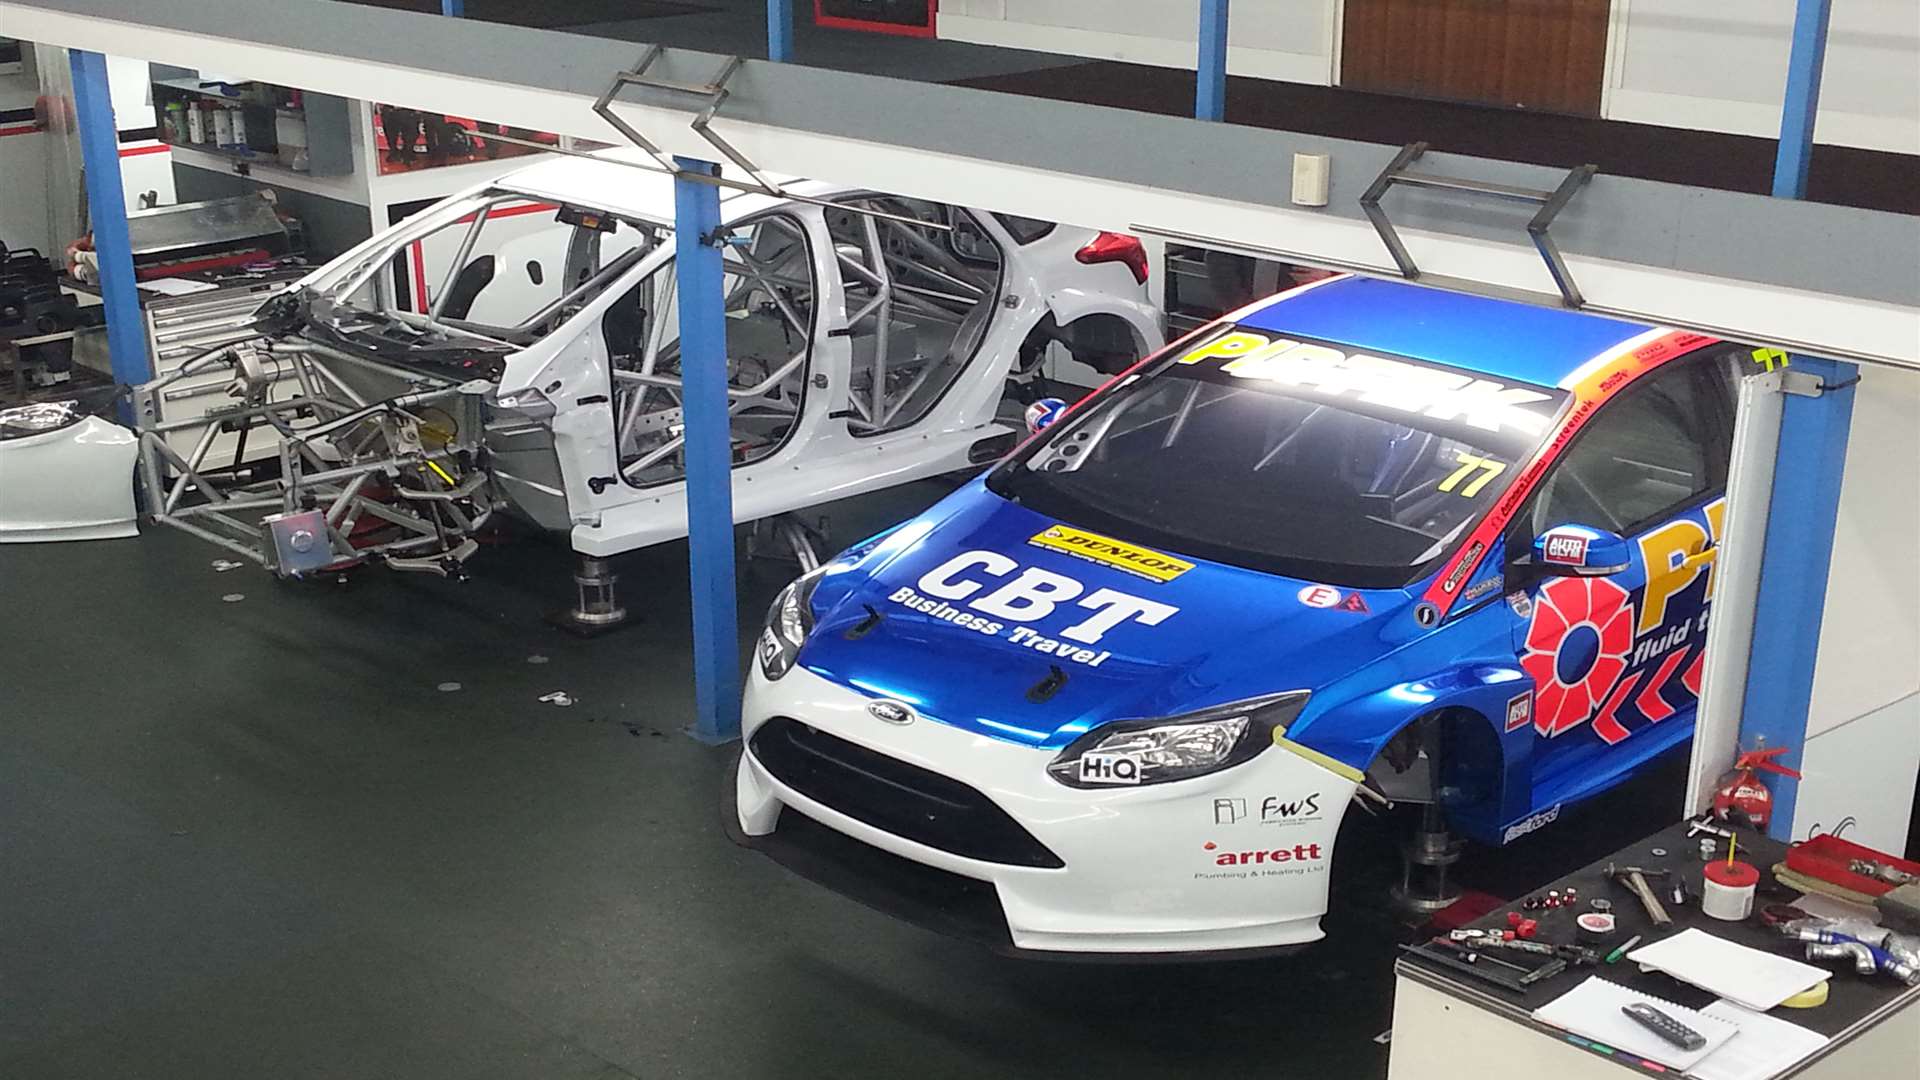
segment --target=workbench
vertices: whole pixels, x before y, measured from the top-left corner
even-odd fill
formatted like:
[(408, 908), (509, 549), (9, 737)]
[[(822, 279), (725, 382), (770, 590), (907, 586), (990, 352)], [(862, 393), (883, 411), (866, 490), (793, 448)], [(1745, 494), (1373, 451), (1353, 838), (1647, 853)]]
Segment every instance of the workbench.
[[(1713, 994), (1626, 961), (1596, 967), (1575, 965), (1518, 993), (1408, 952), (1397, 962), (1389, 1080), (1611, 1080), (1634, 1075), (1673, 1077), (1675, 1072), (1571, 1043), (1565, 1033), (1532, 1020), (1530, 1013), (1595, 975), (1687, 1008), (1701, 1009), (1715, 1001)], [(1699, 912), (1702, 859), (1699, 842), (1682, 822), (1557, 881), (1542, 883), (1534, 895), (1576, 888), (1579, 902), (1559, 909), (1519, 912), (1540, 922), (1536, 939), (1550, 944), (1578, 944), (1574, 919), (1597, 897), (1611, 901), (1619, 929), (1597, 948), (1606, 953), (1640, 934), (1638, 948), (1693, 926), (1742, 944), (1798, 959), (1802, 951), (1759, 922), (1758, 912), (1768, 903), (1788, 903), (1800, 894), (1775, 885), (1770, 869), (1785, 858), (1785, 844), (1742, 831), (1738, 856), (1762, 871), (1753, 917), (1738, 923), (1718, 921)], [(1837, 1080), (1859, 1076), (1911, 1076), (1920, 1053), (1920, 988), (1908, 988), (1886, 975), (1862, 976), (1835, 967), (1827, 1003), (1811, 1009), (1776, 1008), (1767, 1014), (1830, 1037), (1831, 1042), (1775, 1076), (1784, 1080)], [(1657, 932), (1638, 899), (1604, 875), (1609, 863), (1670, 870), (1687, 883), (1691, 897), (1683, 907), (1666, 903), (1674, 925)], [(1469, 928), (1506, 929), (1517, 902), (1469, 924)], [(1655, 890), (1665, 901), (1669, 887), (1655, 882)], [(1724, 858), (1728, 841), (1718, 839), (1718, 850)]]

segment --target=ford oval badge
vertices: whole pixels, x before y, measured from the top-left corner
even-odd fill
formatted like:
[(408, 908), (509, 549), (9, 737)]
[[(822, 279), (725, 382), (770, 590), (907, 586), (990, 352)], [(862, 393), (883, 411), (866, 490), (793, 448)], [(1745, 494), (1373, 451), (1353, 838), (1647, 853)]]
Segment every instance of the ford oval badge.
[(915, 715), (910, 707), (900, 702), (889, 700), (878, 700), (867, 703), (867, 711), (876, 718), (889, 724), (904, 725), (911, 723)]

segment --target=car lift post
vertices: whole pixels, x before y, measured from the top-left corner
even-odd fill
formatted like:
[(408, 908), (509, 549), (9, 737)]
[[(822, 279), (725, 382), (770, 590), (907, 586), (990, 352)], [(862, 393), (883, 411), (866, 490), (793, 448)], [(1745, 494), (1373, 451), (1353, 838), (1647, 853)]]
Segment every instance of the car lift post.
[[(1783, 368), (1778, 444), (1757, 589), (1754, 596), (1749, 670), (1743, 694), (1738, 750), (1789, 746), (1779, 763), (1798, 770), (1806, 739), (1814, 677), (1858, 373), (1856, 364), (1796, 355)], [(1775, 802), (1768, 834), (1784, 842), (1792, 837), (1798, 782), (1790, 776), (1771, 776), (1767, 781)]]
[[(675, 181), (675, 241), (678, 284), (686, 464), (685, 468), (697, 713), (691, 734), (703, 743), (718, 744), (737, 738), (740, 730), (740, 660), (736, 589), (723, 261), (719, 187), (677, 174)], [(676, 156), (675, 165), (686, 173), (719, 175), (718, 164)]]
[[(1763, 555), (1754, 601), (1749, 655), (1769, 661), (1751, 665), (1743, 695), (1738, 750), (1754, 749), (1761, 745), (1791, 748), (1780, 763), (1797, 770), (1803, 759), (1816, 659), (1858, 372), (1854, 364), (1794, 355), (1782, 369), (1784, 384), (1770, 506), (1764, 530)], [(1775, 197), (1801, 199), (1806, 193), (1830, 21), (1831, 0), (1797, 0), (1772, 193)], [(1775, 806), (1768, 833), (1777, 840), (1791, 840), (1799, 782), (1789, 775), (1769, 778)]]
[(1198, 120), (1223, 121), (1225, 111), (1229, 14), (1229, 0), (1201, 0), (1198, 40), (1197, 85), (1195, 115)]
[(1772, 192), (1775, 197), (1800, 199), (1805, 197), (1816, 124), (1831, 10), (1831, 0), (1796, 0), (1786, 87)]
[(70, 65), (83, 162), (88, 210), (105, 313), (112, 374), (115, 382), (128, 387), (149, 381), (152, 377), (145, 339), (144, 322), (137, 295), (119, 153), (118, 135), (109, 88), (105, 56), (97, 52), (71, 50)]
[(441, 9), (443, 16), (452, 17), (464, 17), (464, 6), (465, 0), (441, 0)]
[(778, 62), (786, 62), (792, 60), (794, 31), (793, 16), (793, 0), (767, 0), (768, 38), (768, 59)]

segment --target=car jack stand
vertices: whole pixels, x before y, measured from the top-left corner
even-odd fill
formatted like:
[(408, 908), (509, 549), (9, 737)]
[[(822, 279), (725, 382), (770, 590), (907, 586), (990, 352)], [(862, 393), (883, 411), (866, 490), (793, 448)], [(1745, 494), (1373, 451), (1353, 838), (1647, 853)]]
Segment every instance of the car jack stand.
[(583, 555), (573, 579), (577, 588), (577, 601), (574, 608), (549, 614), (546, 621), (580, 637), (592, 637), (625, 627), (628, 623), (627, 611), (618, 602), (616, 592), (617, 577), (607, 559)]
[(1403, 867), (1401, 882), (1391, 889), (1394, 902), (1405, 911), (1423, 916), (1430, 915), (1451, 905), (1461, 897), (1461, 890), (1449, 880), (1450, 867), (1460, 860), (1463, 845), (1446, 829), (1444, 813), (1438, 805), (1431, 803), (1423, 807), (1419, 827), (1402, 849)]

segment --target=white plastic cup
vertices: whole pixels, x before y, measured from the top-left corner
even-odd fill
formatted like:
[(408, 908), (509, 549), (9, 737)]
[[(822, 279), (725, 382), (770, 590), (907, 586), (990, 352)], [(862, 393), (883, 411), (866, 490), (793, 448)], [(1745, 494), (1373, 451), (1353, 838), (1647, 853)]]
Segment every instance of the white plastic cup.
[(1751, 914), (1759, 877), (1759, 871), (1749, 863), (1716, 861), (1704, 867), (1701, 912), (1711, 917), (1725, 921), (1742, 921)]

